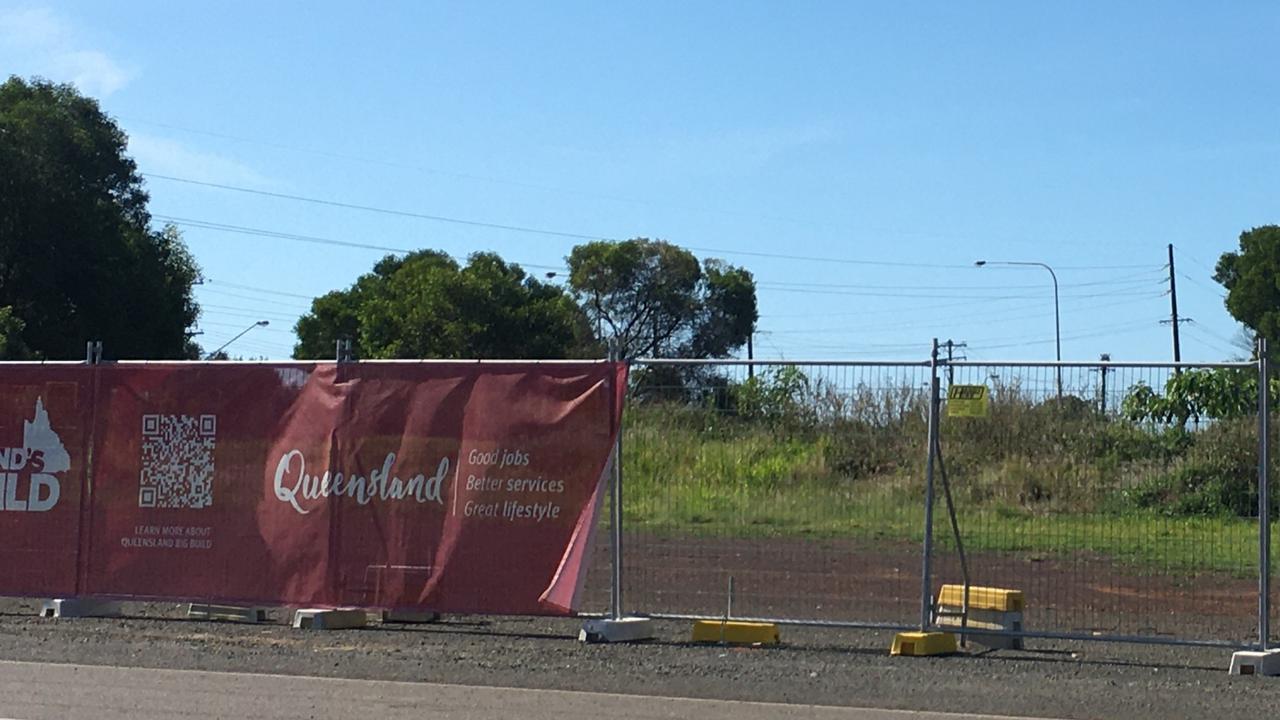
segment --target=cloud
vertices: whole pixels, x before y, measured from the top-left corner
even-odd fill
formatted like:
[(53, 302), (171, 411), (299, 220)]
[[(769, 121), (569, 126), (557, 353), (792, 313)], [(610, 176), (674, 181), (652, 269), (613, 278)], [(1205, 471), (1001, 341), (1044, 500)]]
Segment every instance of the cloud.
[(203, 181), (232, 185), (271, 186), (273, 182), (247, 165), (233, 158), (192, 148), (176, 140), (130, 131), (129, 152), (136, 161), (141, 172), (176, 176)]
[(59, 16), (47, 8), (27, 8), (23, 9), (0, 9), (0, 67), (5, 67), (7, 72), (44, 77), (55, 81), (73, 83), (84, 93), (99, 98), (108, 96), (125, 86), (132, 79), (133, 73), (102, 51), (91, 47)]

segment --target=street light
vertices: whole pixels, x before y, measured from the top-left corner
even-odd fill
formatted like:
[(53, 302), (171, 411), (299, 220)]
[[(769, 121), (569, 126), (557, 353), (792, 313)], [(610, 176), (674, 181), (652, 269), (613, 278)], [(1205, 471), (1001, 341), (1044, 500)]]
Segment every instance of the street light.
[[(1046, 269), (1050, 274), (1053, 281), (1054, 295), (1056, 360), (1060, 363), (1062, 359), (1061, 352), (1060, 318), (1059, 305), (1059, 291), (1058, 280), (1054, 271), (1048, 264), (1038, 262), (1016, 261), (993, 261), (979, 260), (974, 263), (977, 268), (989, 265), (1020, 266), (1037, 266)], [(1062, 370), (1060, 365), (1056, 368), (1056, 376), (1057, 394), (1060, 399), (1062, 395)]]
[(264, 327), (270, 324), (268, 320), (260, 320), (249, 326), (215, 350), (207, 355), (205, 360), (210, 360), (236, 340), (243, 336), (256, 327)]

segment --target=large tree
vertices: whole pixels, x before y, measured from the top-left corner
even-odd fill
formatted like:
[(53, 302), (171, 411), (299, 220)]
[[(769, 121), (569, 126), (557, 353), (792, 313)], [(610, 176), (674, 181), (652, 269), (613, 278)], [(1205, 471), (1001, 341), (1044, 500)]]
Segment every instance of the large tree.
[(591, 242), (575, 247), (568, 259), (571, 287), (602, 339), (614, 339), (624, 357), (655, 356), (708, 358), (725, 357), (748, 342), (758, 317), (754, 280), (748, 271), (711, 258), (702, 263), (689, 251), (664, 241), (639, 238), (621, 242)]
[(331, 292), (314, 300), (311, 311), (296, 323), (299, 340), (293, 355), (300, 359), (332, 358), (338, 338), (350, 338), (358, 358), (519, 358), (542, 359), (595, 356), (601, 352), (591, 338), (584, 315), (564, 289), (528, 276), (519, 266), (507, 263), (493, 253), (476, 253), (464, 267), (442, 252), (420, 251), (401, 257), (387, 255), (348, 289)]
[(1254, 228), (1240, 234), (1238, 251), (1224, 253), (1218, 261), (1214, 278), (1228, 290), (1225, 305), (1233, 317), (1256, 333), (1268, 339), (1273, 353), (1280, 350), (1280, 226), (1269, 225)]
[(80, 95), (72, 86), (11, 78), (0, 86), (0, 357), (62, 359), (83, 358), (86, 340), (103, 340), (105, 351), (112, 357), (148, 359), (190, 357), (195, 350), (188, 331), (199, 313), (191, 292), (200, 272), (175, 229), (152, 230), (146, 206), (148, 199), (134, 161), (126, 155), (127, 137), (93, 100)]

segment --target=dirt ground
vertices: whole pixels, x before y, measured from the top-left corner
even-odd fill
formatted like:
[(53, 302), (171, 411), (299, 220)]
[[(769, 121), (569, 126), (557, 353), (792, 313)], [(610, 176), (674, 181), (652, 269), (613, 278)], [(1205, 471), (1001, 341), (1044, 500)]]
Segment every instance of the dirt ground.
[[(918, 546), (832, 539), (691, 537), (629, 533), (624, 539), (624, 609), (635, 612), (723, 615), (728, 607), (729, 578), (734, 578), (733, 614), (737, 616), (832, 620), (913, 625), (920, 618), (922, 554)], [(1220, 573), (1165, 575), (1143, 572), (1106, 558), (1084, 554), (1058, 556), (1024, 553), (979, 553), (968, 558), (974, 584), (1021, 589), (1027, 597), (1026, 629), (1092, 635), (1129, 635), (1242, 643), (1255, 641), (1257, 632), (1257, 580)], [(606, 541), (599, 546), (588, 579), (584, 610), (608, 607), (608, 549)], [(933, 562), (934, 592), (943, 582), (961, 583), (960, 563), (953, 553), (937, 552)]]

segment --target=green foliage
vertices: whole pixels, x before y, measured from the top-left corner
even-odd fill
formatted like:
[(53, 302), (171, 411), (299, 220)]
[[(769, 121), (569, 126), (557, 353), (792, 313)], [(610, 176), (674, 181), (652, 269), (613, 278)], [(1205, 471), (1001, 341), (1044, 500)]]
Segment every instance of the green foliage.
[(12, 360), (26, 359), (29, 353), (22, 339), (22, 333), (26, 324), (14, 315), (12, 307), (2, 307), (0, 311), (0, 358)]
[(784, 425), (793, 427), (806, 426), (815, 421), (817, 409), (812, 383), (807, 375), (796, 366), (776, 366), (768, 369), (734, 388), (737, 412), (744, 418), (759, 420), (774, 426)]
[(312, 310), (296, 323), (299, 340), (293, 355), (298, 359), (332, 358), (337, 338), (351, 338), (358, 358), (526, 358), (537, 359), (598, 356), (601, 350), (590, 340), (584, 315), (569, 295), (554, 285), (540, 282), (492, 253), (474, 253), (464, 268), (443, 252), (421, 251), (403, 257), (387, 256), (346, 290), (331, 292), (313, 301)]
[[(1256, 523), (1247, 519), (1255, 513), (1256, 440), (1250, 419), (1221, 421), (1199, 430), (1141, 425), (1102, 415), (1080, 403), (1037, 402), (1013, 386), (997, 387), (988, 418), (943, 418), (944, 453), (968, 550), (1102, 554), (1163, 572), (1218, 570), (1244, 575), (1256, 571)], [(920, 388), (854, 388), (839, 399), (812, 379), (807, 383), (814, 407), (802, 429), (780, 428), (767, 414), (751, 415), (683, 401), (630, 404), (624, 424), (625, 518), (629, 528), (677, 534), (825, 538), (874, 547), (920, 542), (927, 397)], [(942, 515), (935, 515), (935, 539), (943, 550), (953, 546)], [(793, 397), (779, 390), (780, 407), (787, 408)]]
[(127, 137), (91, 98), (82, 97), (72, 86), (12, 78), (0, 86), (0, 308), (9, 309), (3, 324), (3, 358), (73, 359), (83, 357), (86, 339), (102, 340), (110, 356), (146, 359), (187, 357), (192, 350), (187, 331), (199, 314), (191, 290), (200, 274), (175, 228), (153, 231), (146, 205), (148, 198), (133, 160), (125, 154)]
[[(1127, 394), (1122, 403), (1122, 414), (1133, 422), (1152, 422), (1184, 426), (1188, 420), (1227, 419), (1257, 414), (1258, 405), (1258, 374), (1251, 370), (1228, 368), (1187, 370), (1171, 376), (1166, 382), (1163, 395), (1143, 383), (1139, 383)], [(1280, 381), (1273, 380), (1268, 384), (1273, 405), (1280, 392)]]
[[(1194, 434), (1195, 439), (1167, 470), (1157, 474), (1126, 492), (1126, 497), (1139, 507), (1151, 509), (1167, 515), (1248, 516), (1257, 514), (1258, 439), (1254, 422), (1245, 418), (1216, 423)], [(1272, 500), (1274, 513), (1279, 505), (1276, 498)]]
[(1223, 253), (1217, 264), (1214, 279), (1227, 289), (1226, 307), (1234, 318), (1275, 344), (1280, 338), (1280, 285), (1275, 281), (1280, 275), (1280, 225), (1266, 225), (1243, 232), (1239, 238), (1239, 251)]
[[(945, 465), (957, 500), (966, 508), (1039, 514), (1130, 513), (1138, 511), (1177, 516), (1238, 516), (1255, 512), (1257, 440), (1252, 416), (1216, 420), (1197, 430), (1107, 416), (1079, 398), (1035, 400), (1013, 385), (996, 385), (987, 418), (943, 418), (941, 428)], [(689, 445), (702, 482), (762, 484), (775, 489), (791, 484), (902, 496), (914, 482), (917, 496), (925, 457), (927, 393), (919, 388), (855, 388), (838, 393), (794, 366), (768, 369), (743, 383), (717, 386), (717, 396), (730, 398), (721, 406), (686, 398), (654, 399), (631, 406), (627, 427), (646, 426), (645, 442), (666, 444), (669, 436)], [(661, 476), (672, 480), (690, 471), (669, 451), (656, 451), (650, 462), (662, 465)], [(1212, 383), (1183, 377), (1177, 387), (1215, 387)], [(771, 445), (778, 451), (765, 461), (760, 449)], [(705, 468), (709, 453), (721, 459), (713, 469)], [(1227, 405), (1219, 410), (1241, 409), (1242, 405)]]
[(615, 339), (624, 357), (724, 357), (747, 342), (758, 318), (754, 280), (749, 272), (713, 259), (701, 264), (691, 252), (664, 241), (640, 238), (621, 242), (591, 242), (575, 247), (568, 258), (571, 288), (593, 324), (600, 328), (600, 337)]

